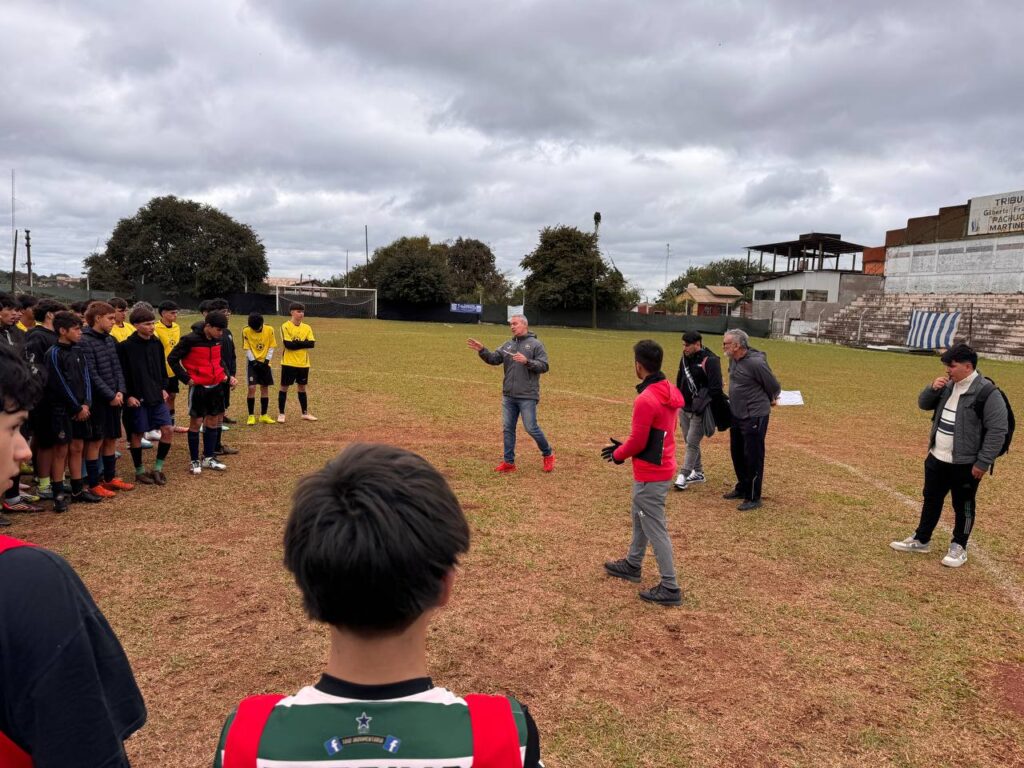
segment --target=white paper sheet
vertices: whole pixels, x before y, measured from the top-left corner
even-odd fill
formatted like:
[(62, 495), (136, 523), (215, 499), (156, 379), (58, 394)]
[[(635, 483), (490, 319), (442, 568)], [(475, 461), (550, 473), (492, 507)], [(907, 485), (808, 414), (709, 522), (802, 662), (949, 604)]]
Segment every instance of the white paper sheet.
[(782, 390), (778, 400), (778, 406), (789, 406), (804, 405), (804, 402), (801, 391), (797, 390), (793, 391)]

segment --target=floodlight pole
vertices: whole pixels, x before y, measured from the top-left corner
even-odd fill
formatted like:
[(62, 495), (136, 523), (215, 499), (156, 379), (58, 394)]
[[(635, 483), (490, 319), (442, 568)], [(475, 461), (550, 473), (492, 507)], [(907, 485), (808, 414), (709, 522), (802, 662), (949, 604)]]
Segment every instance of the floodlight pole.
[(31, 247), (30, 230), (26, 228), (25, 237), (26, 259), (26, 266), (28, 278), (28, 288), (30, 294), (33, 286), (33, 276), (31, 256)]
[[(596, 330), (597, 326), (596, 293), (598, 266), (598, 261), (595, 259), (592, 284), (592, 328)], [(601, 221), (601, 216), (600, 212), (595, 212), (593, 217), (594, 223), (595, 249), (600, 260), (600, 252), (597, 245), (598, 239), (599, 228)]]

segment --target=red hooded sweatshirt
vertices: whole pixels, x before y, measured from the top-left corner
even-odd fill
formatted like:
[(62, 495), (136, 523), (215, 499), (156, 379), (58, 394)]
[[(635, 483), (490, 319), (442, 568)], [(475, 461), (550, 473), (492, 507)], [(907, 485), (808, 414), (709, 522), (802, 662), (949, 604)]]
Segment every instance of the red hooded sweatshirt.
[(630, 437), (612, 453), (615, 460), (620, 461), (632, 457), (634, 479), (639, 482), (658, 482), (673, 479), (676, 469), (674, 433), (678, 411), (685, 403), (682, 393), (660, 372), (649, 376), (637, 387), (638, 395), (634, 402)]

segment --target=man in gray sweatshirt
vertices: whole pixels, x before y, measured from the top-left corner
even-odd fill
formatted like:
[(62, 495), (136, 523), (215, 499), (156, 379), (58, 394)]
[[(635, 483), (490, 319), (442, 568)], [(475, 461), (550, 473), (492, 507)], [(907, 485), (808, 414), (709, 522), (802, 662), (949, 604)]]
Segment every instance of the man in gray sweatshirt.
[(730, 432), (730, 450), (737, 481), (733, 490), (723, 496), (727, 499), (741, 499), (738, 510), (745, 511), (760, 508), (765, 452), (765, 440), (771, 408), (775, 406), (781, 391), (781, 386), (768, 365), (765, 354), (749, 347), (749, 335), (740, 329), (727, 330), (723, 337), (723, 352), (728, 359), (729, 393), (732, 424)]
[(518, 420), (521, 414), (525, 429), (535, 441), (541, 453), (544, 472), (552, 472), (555, 462), (553, 451), (537, 422), (536, 410), (540, 395), (540, 375), (549, 371), (548, 357), (544, 347), (535, 334), (529, 331), (527, 318), (522, 315), (515, 315), (508, 319), (513, 338), (492, 352), (476, 339), (467, 339), (467, 346), (476, 351), (481, 359), (489, 365), (504, 365), (503, 406), (504, 455), (502, 462), (494, 469), (499, 473), (508, 473), (516, 471), (515, 457), (516, 429)]

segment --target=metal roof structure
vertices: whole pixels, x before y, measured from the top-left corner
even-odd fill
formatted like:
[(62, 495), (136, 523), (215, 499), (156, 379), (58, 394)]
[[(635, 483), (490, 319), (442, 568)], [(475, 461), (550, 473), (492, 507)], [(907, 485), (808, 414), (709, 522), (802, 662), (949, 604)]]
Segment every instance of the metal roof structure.
[[(785, 258), (785, 272), (812, 270), (838, 270), (840, 256), (850, 254), (852, 267), (856, 270), (856, 255), (864, 251), (866, 246), (842, 240), (840, 234), (812, 232), (800, 235), (799, 239), (766, 244), (746, 246), (748, 267), (755, 252), (759, 254), (759, 264), (763, 270), (766, 256), (772, 256), (772, 273), (776, 272), (779, 260)], [(826, 267), (825, 261), (835, 259), (835, 264)]]

